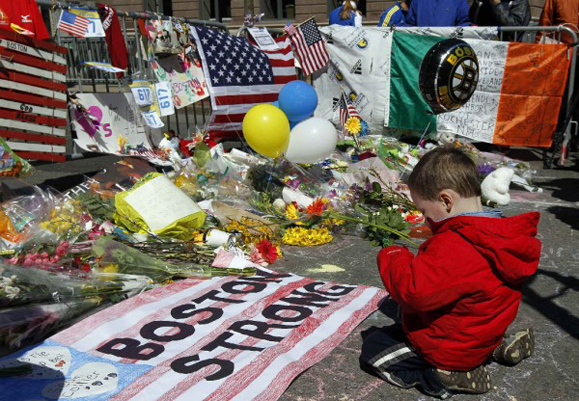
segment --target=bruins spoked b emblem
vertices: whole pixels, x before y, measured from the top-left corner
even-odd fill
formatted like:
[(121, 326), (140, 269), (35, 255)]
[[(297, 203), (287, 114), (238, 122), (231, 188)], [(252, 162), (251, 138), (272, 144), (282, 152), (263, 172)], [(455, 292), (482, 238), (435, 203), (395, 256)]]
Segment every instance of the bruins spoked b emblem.
[(429, 50), (422, 62), (419, 74), (419, 86), (422, 96), (431, 108), (434, 114), (438, 114), (455, 110), (466, 104), (476, 89), (479, 75), (478, 59), (472, 47), (464, 41), (459, 39), (448, 39), (438, 43)]

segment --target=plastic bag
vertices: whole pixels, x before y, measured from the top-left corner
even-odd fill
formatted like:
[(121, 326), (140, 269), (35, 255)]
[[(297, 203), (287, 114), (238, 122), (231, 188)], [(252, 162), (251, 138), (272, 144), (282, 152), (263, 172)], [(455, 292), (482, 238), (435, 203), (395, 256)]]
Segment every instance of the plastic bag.
[(0, 177), (24, 177), (30, 175), (34, 168), (25, 160), (21, 158), (12, 151), (4, 139), (0, 137)]
[(147, 175), (129, 191), (124, 191), (115, 195), (115, 205), (116, 209), (115, 222), (133, 232), (152, 233), (164, 236), (181, 239), (190, 239), (193, 231), (201, 227), (205, 221), (206, 215), (200, 207), (164, 175), (157, 173), (152, 173)]

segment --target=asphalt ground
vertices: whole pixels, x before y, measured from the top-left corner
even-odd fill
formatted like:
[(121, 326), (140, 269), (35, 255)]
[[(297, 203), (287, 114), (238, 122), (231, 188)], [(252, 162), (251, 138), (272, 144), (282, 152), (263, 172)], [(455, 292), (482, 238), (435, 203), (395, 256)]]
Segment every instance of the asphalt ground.
[[(489, 365), (494, 388), (484, 396), (456, 395), (453, 400), (519, 401), (548, 400), (579, 400), (579, 279), (577, 274), (579, 267), (579, 156), (573, 153), (566, 169), (543, 169), (540, 152), (527, 149), (512, 149), (508, 156), (530, 162), (536, 171), (535, 184), (543, 188), (544, 193), (532, 193), (511, 188), (511, 205), (502, 208), (505, 215), (511, 216), (532, 211), (540, 211), (539, 237), (543, 242), (542, 254), (538, 273), (524, 288), (519, 314), (512, 327), (518, 329), (530, 326), (534, 328), (537, 342), (535, 355), (514, 367), (505, 367), (494, 363)], [(393, 306), (387, 300), (380, 309), (371, 315), (322, 361), (306, 371), (295, 380), (280, 399), (284, 401), (327, 400), (398, 400), (403, 401), (432, 399), (415, 389), (403, 390), (392, 386), (360, 369), (358, 359), (364, 331), (393, 324)], [(275, 270), (318, 279), (343, 283), (381, 286), (375, 259), (380, 249), (354, 235), (342, 235), (329, 244), (317, 247), (284, 247), (284, 258), (271, 266)], [(70, 161), (65, 163), (36, 165), (35, 173), (24, 180), (30, 184), (48, 185), (60, 190), (70, 188), (119, 159), (113, 156), (101, 156)], [(16, 188), (23, 183), (9, 182), (9, 187)]]

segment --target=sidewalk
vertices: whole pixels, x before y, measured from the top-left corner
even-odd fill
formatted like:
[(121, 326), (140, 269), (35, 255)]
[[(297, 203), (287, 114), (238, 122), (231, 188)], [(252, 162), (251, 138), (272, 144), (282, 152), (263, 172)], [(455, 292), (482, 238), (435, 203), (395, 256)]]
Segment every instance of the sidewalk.
[[(536, 355), (511, 368), (492, 364), (490, 368), (495, 389), (483, 396), (454, 396), (453, 400), (521, 401), (576, 400), (579, 393), (579, 341), (579, 294), (579, 280), (576, 273), (579, 269), (579, 159), (575, 153), (568, 164), (575, 167), (562, 170), (543, 170), (539, 152), (514, 148), (509, 157), (529, 161), (537, 171), (535, 183), (545, 189), (542, 194), (511, 190), (512, 204), (502, 209), (507, 216), (538, 210), (542, 215), (539, 227), (539, 235), (543, 242), (542, 257), (538, 275), (525, 287), (523, 301), (514, 328), (533, 326), (537, 339)], [(281, 397), (282, 401), (323, 400), (385, 400), (406, 401), (431, 399), (416, 390), (400, 390), (364, 372), (359, 368), (358, 359), (361, 342), (361, 332), (373, 326), (391, 325), (390, 310), (387, 303), (383, 310), (375, 312), (326, 358), (299, 377)], [(345, 283), (381, 286), (375, 260), (379, 248), (355, 236), (341, 236), (328, 245), (317, 247), (285, 247), (284, 258), (271, 267), (275, 270), (292, 273), (317, 279)], [(34, 174), (26, 179), (27, 183), (49, 185), (62, 191), (80, 183), (85, 175), (91, 176), (120, 158), (113, 156), (102, 156), (55, 164), (38, 165)]]

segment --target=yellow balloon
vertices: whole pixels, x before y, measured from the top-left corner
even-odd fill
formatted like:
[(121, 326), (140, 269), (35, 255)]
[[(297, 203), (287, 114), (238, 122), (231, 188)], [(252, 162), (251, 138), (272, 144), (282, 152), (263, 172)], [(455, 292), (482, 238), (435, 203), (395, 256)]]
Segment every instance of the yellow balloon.
[(261, 154), (268, 157), (275, 158), (281, 156), (287, 147), (289, 140), (290, 126), (289, 121), (283, 111), (276, 107), (270, 104), (263, 104), (252, 107), (246, 114), (243, 120), (242, 129), (245, 139), (252, 149)]

